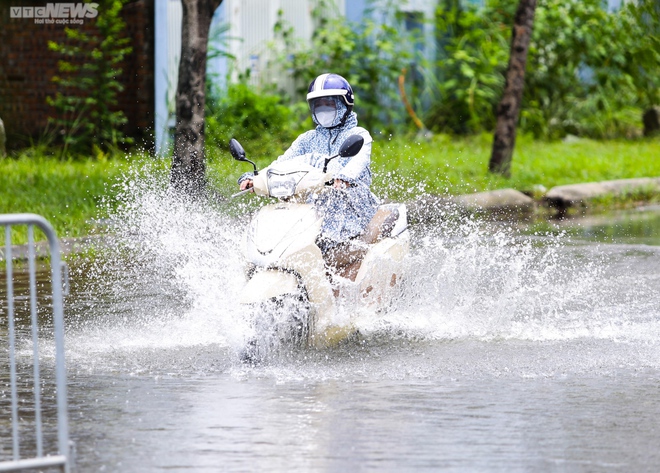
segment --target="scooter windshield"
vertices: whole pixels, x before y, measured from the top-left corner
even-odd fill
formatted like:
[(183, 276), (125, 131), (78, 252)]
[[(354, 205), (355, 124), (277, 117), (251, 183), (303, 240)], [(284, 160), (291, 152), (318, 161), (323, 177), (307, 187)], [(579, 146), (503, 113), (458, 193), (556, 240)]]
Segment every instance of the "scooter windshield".
[(267, 173), (269, 196), (280, 198), (293, 196), (295, 193), (297, 185), (307, 173), (307, 171), (301, 171), (289, 173), (280, 173), (274, 170), (269, 170)]

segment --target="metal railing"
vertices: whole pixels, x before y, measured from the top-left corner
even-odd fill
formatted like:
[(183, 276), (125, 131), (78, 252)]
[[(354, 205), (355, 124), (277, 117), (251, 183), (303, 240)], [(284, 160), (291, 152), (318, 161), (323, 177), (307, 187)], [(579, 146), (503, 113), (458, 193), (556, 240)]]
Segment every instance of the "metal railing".
[[(58, 468), (63, 472), (69, 473), (71, 469), (71, 457), (69, 448), (66, 375), (64, 356), (64, 338), (62, 268), (59, 241), (50, 223), (41, 216), (34, 214), (0, 214), (0, 229), (4, 226), (5, 240), (4, 251), (0, 248), (6, 267), (6, 289), (8, 324), (7, 336), (11, 398), (11, 460), (4, 461), (0, 457), (0, 472), (15, 471), (30, 469)], [(33, 454), (26, 458), (21, 456), (21, 419), (19, 415), (19, 400), (16, 349), (16, 334), (14, 282), (14, 258), (12, 246), (12, 226), (27, 226), (28, 241), (26, 254), (29, 273), (29, 300), (32, 342), (34, 431), (29, 433), (34, 435), (36, 446)], [(36, 279), (36, 264), (34, 234), (35, 225), (43, 232), (48, 239), (52, 290), (52, 310), (55, 350), (55, 374), (57, 429), (57, 451), (48, 453), (44, 451), (44, 434), (42, 422), (41, 375), (38, 337)], [(4, 341), (0, 334), (0, 344)]]

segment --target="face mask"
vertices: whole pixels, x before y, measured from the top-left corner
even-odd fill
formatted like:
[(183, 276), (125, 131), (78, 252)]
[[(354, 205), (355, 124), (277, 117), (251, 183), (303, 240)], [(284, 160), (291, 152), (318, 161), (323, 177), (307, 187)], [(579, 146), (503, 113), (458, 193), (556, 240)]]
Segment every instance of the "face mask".
[(338, 104), (336, 98), (332, 97), (322, 97), (324, 98), (315, 99), (310, 105), (313, 116), (318, 124), (323, 127), (328, 128), (336, 125), (336, 123)]
[(317, 120), (320, 125), (327, 128), (333, 125), (333, 123), (337, 114), (335, 109), (328, 107), (318, 107), (315, 112), (315, 116)]

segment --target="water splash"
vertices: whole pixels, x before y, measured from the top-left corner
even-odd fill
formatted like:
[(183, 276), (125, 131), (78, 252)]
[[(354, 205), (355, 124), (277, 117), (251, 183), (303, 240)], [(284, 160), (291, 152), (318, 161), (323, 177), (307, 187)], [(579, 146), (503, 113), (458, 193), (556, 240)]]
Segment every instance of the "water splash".
[[(481, 222), (450, 207), (435, 209), (438, 225), (416, 225), (402, 296), (384, 313), (371, 313), (344, 307), (354, 318), (362, 337), (367, 339), (442, 341), (467, 340), (482, 341), (517, 340), (536, 342), (584, 339), (651, 340), (659, 334), (657, 293), (649, 283), (624, 293), (617, 258), (593, 245), (574, 245), (564, 234), (523, 236), (512, 226)], [(124, 363), (143, 370), (151, 364), (168, 364), (162, 359), (154, 361), (154, 353), (191, 360), (193, 367), (201, 355), (203, 366), (237, 355), (252, 330), (237, 299), (243, 282), (242, 237), (246, 217), (232, 218), (212, 203), (193, 201), (168, 192), (167, 174), (155, 167), (137, 169), (118, 186), (118, 207), (111, 211), (115, 244), (89, 269), (89, 283), (78, 293), (84, 295), (73, 318), (75, 322), (70, 334), (74, 353), (81, 358), (112, 353), (116, 363)]]
[(660, 333), (660, 287), (656, 268), (660, 253), (657, 248), (645, 247), (635, 256), (624, 246), (587, 244), (571, 240), (565, 233), (524, 236), (512, 225), (481, 222), (470, 218), (456, 216), (452, 208), (446, 224), (419, 232), (418, 247), (410, 261), (416, 276), (410, 283), (399, 309), (400, 313), (410, 313), (408, 320), (416, 320), (423, 335), (438, 339), (473, 338), (481, 340), (512, 339), (539, 341), (585, 339), (602, 339), (622, 341), (657, 340)]
[(588, 261), (580, 266), (566, 256), (566, 242), (560, 237), (522, 237), (506, 226), (490, 227), (469, 217), (440, 228), (425, 231), (418, 240), (418, 246), (410, 263), (420, 276), (409, 282), (401, 311), (425, 315), (416, 317), (421, 329), (429, 336), (436, 338), (474, 337), (479, 339), (518, 338), (539, 340), (577, 336), (576, 327), (570, 324), (580, 323), (580, 317), (571, 317), (572, 310), (579, 312), (589, 304), (584, 298), (593, 293), (598, 283), (599, 261)]
[(118, 206), (109, 211), (112, 227), (113, 242), (80, 277), (89, 281), (78, 293), (79, 302), (74, 314), (71, 337), (75, 337), (75, 344), (86, 357), (90, 352), (136, 352), (153, 349), (176, 349), (194, 346), (232, 347), (240, 344), (246, 329), (236, 297), (243, 280), (243, 264), (241, 260), (241, 230), (234, 220), (216, 211), (213, 206), (169, 192), (166, 173), (155, 165), (137, 168), (116, 187)]

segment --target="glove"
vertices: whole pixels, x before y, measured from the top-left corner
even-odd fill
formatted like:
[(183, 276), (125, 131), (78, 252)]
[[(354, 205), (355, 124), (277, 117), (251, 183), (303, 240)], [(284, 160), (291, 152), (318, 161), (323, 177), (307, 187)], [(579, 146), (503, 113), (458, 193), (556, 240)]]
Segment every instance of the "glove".
[(245, 172), (245, 173), (241, 175), (238, 179), (237, 183), (240, 185), (243, 181), (248, 180), (252, 180), (254, 176), (254, 173), (252, 172)]

